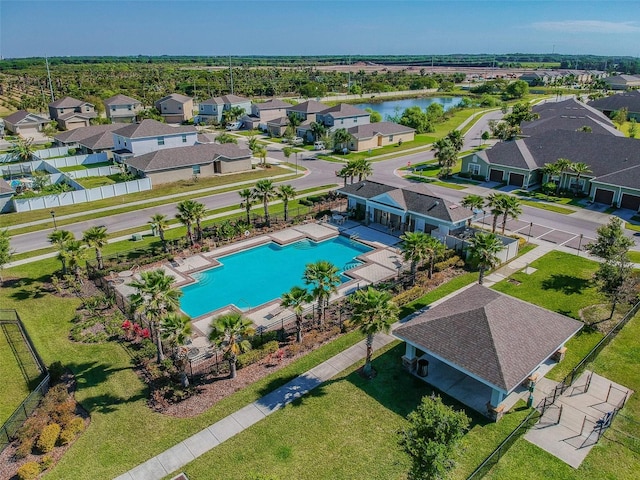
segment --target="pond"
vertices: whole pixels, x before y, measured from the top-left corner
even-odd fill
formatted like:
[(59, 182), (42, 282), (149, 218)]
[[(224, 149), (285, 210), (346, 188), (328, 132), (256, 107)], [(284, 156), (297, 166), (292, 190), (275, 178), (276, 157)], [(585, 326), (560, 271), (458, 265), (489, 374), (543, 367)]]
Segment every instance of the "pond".
[(357, 104), (357, 107), (364, 109), (371, 108), (381, 114), (385, 121), (388, 116), (401, 115), (404, 110), (413, 106), (418, 106), (423, 110), (433, 103), (438, 103), (442, 105), (446, 111), (456, 106), (462, 101), (462, 97), (430, 97), (426, 98), (415, 98), (399, 100), (391, 100), (372, 103), (365, 103)]

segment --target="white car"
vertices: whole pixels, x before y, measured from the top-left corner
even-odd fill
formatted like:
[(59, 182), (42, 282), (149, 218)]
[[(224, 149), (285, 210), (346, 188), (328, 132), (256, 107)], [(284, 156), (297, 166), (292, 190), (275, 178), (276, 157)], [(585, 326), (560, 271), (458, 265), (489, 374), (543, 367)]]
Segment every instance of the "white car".
[(242, 124), (242, 122), (233, 122), (226, 125), (226, 130), (229, 131), (233, 131), (238, 130), (241, 128)]
[(297, 137), (293, 138), (286, 141), (292, 145), (301, 145), (304, 143), (304, 139), (301, 137)]
[(314, 150), (318, 151), (321, 150), (325, 150), (325, 147), (324, 142), (320, 141), (316, 141), (315, 143), (314, 141)]

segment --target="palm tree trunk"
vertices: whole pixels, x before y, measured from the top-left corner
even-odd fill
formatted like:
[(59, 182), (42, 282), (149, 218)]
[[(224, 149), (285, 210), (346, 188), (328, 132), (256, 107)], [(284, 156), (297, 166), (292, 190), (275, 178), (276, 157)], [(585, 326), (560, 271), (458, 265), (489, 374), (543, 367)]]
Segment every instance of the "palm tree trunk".
[(250, 207), (246, 209), (247, 224), (250, 225)]
[(363, 373), (368, 376), (370, 375), (372, 370), (371, 363), (373, 348), (372, 349), (374, 337), (373, 334), (368, 334), (366, 340), (366, 356), (365, 365), (363, 369)]
[(429, 268), (428, 275), (428, 279), (431, 279), (432, 277), (434, 266), (435, 260), (432, 256), (432, 258), (430, 258)]
[(481, 286), (483, 283), (485, 267), (481, 265), (480, 267), (479, 265), (479, 278), (478, 282)]
[(101, 270), (105, 269), (104, 268), (104, 266), (102, 254), (101, 250), (98, 248), (96, 248), (96, 259), (98, 264), (98, 268)]
[(284, 203), (284, 221), (287, 222), (288, 220), (288, 201), (285, 200), (283, 203)]
[(415, 285), (415, 280), (417, 268), (417, 262), (413, 261), (411, 263), (411, 271), (412, 281), (412, 285)]
[(497, 226), (498, 215), (494, 215), (493, 218), (492, 229), (492, 233), (495, 233)]
[(165, 359), (162, 345), (162, 341), (159, 330), (158, 325), (154, 322), (150, 322), (152, 327), (153, 332), (155, 337), (157, 350), (157, 363), (159, 364)]
[(263, 201), (264, 206), (265, 222), (266, 226), (269, 227), (270, 225), (269, 213), (268, 208), (268, 201), (266, 197), (265, 197)]
[(502, 235), (504, 235), (506, 226), (507, 219), (508, 217), (508, 213), (505, 213), (503, 217), (502, 225), (501, 230)]
[(163, 229), (160, 229), (159, 232), (161, 242), (163, 247), (163, 251), (166, 253), (168, 253), (167, 242), (166, 242)]
[(237, 372), (236, 367), (236, 360), (235, 356), (233, 356), (229, 358), (230, 376), (231, 379), (237, 378), (236, 377)]
[(300, 317), (296, 317), (296, 339), (297, 343), (302, 343), (302, 318)]

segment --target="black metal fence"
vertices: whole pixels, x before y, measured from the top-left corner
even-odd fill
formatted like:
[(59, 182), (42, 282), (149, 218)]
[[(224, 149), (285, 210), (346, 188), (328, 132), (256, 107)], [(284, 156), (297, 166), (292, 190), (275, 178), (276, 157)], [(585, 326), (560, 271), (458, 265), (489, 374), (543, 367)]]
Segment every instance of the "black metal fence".
[(39, 404), (42, 398), (48, 390), (50, 378), (45, 365), (35, 348), (16, 310), (0, 309), (0, 327), (14, 355), (26, 383), (31, 388), (37, 382), (31, 392), (21, 403), (10, 417), (4, 423), (0, 428), (0, 452), (4, 449), (11, 441), (18, 430)]
[[(552, 393), (543, 399), (509, 435), (482, 463), (466, 480), (476, 480), (481, 478), (487, 474), (513, 444), (520, 437), (537, 422), (548, 409), (553, 406), (557, 398), (565, 392), (580, 376), (586, 368), (623, 328), (640, 310), (640, 302), (637, 302), (613, 328), (600, 340), (556, 387)], [(616, 407), (615, 414), (625, 405), (623, 401)]]

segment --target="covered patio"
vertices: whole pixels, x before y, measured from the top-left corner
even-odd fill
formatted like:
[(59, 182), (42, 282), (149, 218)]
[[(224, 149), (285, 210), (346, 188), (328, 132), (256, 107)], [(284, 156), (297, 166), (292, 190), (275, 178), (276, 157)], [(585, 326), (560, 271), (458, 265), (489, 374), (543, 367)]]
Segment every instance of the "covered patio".
[(497, 421), (521, 398), (528, 397), (528, 388), (535, 390), (535, 383), (541, 380), (557, 360), (561, 361), (566, 351), (565, 343), (583, 327), (581, 322), (478, 285), (474, 285), (442, 303), (409, 320), (394, 331), (394, 335), (406, 342), (406, 352), (403, 358), (404, 367), (438, 389), (484, 415)]

